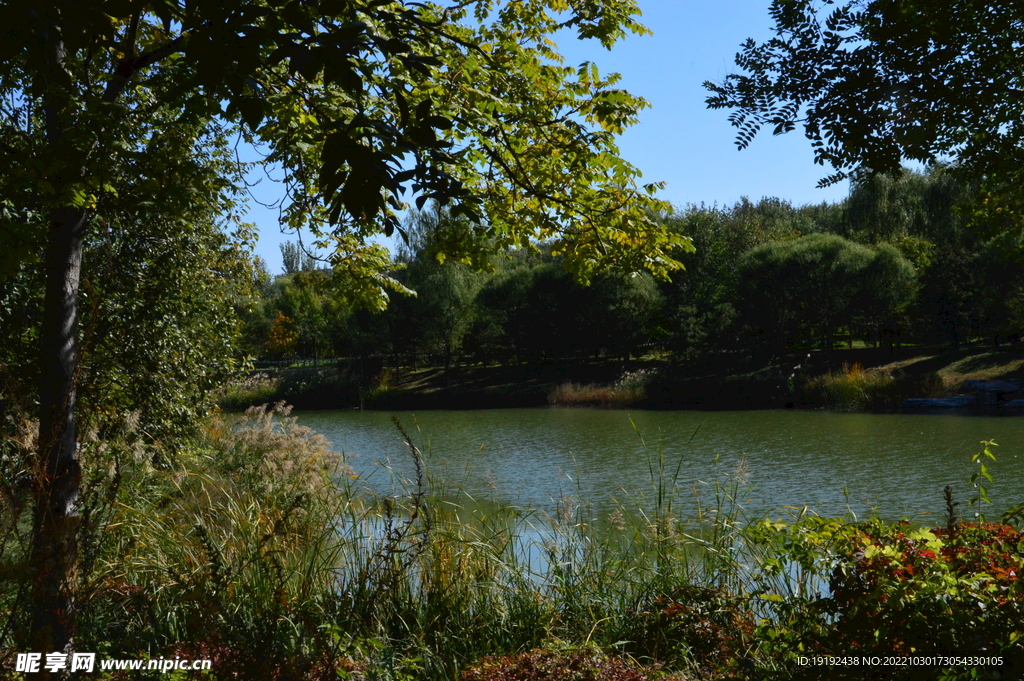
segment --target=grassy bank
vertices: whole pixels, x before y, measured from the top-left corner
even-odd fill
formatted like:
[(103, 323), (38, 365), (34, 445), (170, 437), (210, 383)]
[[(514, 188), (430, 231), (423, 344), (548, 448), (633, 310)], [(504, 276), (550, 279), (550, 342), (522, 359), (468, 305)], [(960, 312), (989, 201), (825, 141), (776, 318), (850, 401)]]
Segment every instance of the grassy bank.
[(1017, 350), (999, 351), (973, 351), (932, 353), (912, 351), (905, 356), (886, 362), (875, 358), (875, 365), (866, 367), (859, 362), (849, 364), (844, 362), (842, 366), (797, 382), (795, 393), (796, 406), (843, 410), (895, 411), (905, 399), (917, 398), (946, 397), (960, 393), (966, 381), (1024, 378), (1024, 352)]
[[(452, 485), (431, 479), (430, 464), (402, 431), (416, 473), (409, 479), (395, 478), (394, 493), (381, 497), (364, 488), (320, 437), (277, 411), (252, 410), (239, 421), (215, 419), (174, 457), (155, 464), (146, 452), (116, 452), (116, 442), (88, 452), (94, 466), (108, 454), (116, 471), (86, 493), (79, 595), (80, 650), (97, 651), (101, 658), (209, 658), (215, 679), (406, 679), (484, 681), (692, 679), (863, 678), (863, 670), (801, 666), (800, 656), (833, 654), (904, 655), (955, 651), (1004, 657), (1005, 664), (948, 667), (872, 668), (879, 679), (938, 678), (1017, 678), (1024, 669), (1024, 593), (1017, 578), (1024, 566), (1019, 530), (1008, 525), (967, 522), (981, 506), (948, 498), (946, 522), (939, 528), (813, 517), (805, 512), (781, 519), (747, 518), (739, 502), (748, 493), (739, 479), (704, 486), (700, 512), (682, 516), (678, 500), (692, 492), (681, 466), (648, 449), (651, 488), (643, 498), (623, 499), (608, 517), (594, 517), (585, 499), (567, 495), (550, 514), (493, 503), (476, 504)], [(0, 639), (0, 657), (7, 670), (14, 652), (27, 650), (24, 574), (18, 572), (27, 551), (24, 510), (5, 501), (1, 601), (10, 617)]]
[(251, 406), (283, 400), (299, 409), (351, 408), (356, 407), (393, 410), (534, 407), (548, 405), (561, 385), (581, 386), (572, 390), (562, 389), (563, 398), (556, 398), (553, 403), (628, 404), (644, 399), (643, 385), (662, 363), (652, 361), (634, 362), (626, 369), (620, 361), (595, 363), (565, 363), (523, 364), (506, 366), (402, 367), (379, 366), (367, 371), (353, 371), (347, 365), (263, 370), (242, 376), (219, 391), (216, 399), (223, 410), (240, 411)]
[(895, 351), (867, 349), (807, 352), (761, 359), (726, 354), (698, 365), (678, 365), (654, 357), (628, 363), (618, 362), (522, 364), (506, 366), (388, 367), (372, 362), (265, 370), (246, 375), (221, 389), (217, 397), (222, 410), (241, 411), (250, 406), (284, 400), (300, 409), (362, 408), (400, 410), (569, 406), (632, 407), (662, 409), (730, 409), (794, 407), (848, 410), (893, 411), (907, 398), (954, 396), (968, 379), (1024, 378), (1024, 350), (974, 350), (955, 352), (904, 347)]

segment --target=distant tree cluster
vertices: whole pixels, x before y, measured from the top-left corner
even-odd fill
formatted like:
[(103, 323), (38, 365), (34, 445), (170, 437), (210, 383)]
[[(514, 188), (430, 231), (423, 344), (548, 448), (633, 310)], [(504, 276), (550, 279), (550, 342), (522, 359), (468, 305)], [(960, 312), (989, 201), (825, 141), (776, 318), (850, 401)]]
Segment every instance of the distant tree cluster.
[[(399, 251), (392, 276), (411, 293), (393, 296), (386, 311), (378, 313), (347, 306), (330, 269), (289, 269), (280, 277), (265, 277), (261, 297), (244, 312), (246, 348), (255, 356), (270, 359), (331, 357), (388, 353), (412, 364), (427, 362), (448, 365), (468, 358), (493, 362), (526, 361), (610, 354), (624, 357), (659, 334), (657, 315), (662, 306), (661, 292), (650, 274), (628, 275), (610, 272), (597, 275), (588, 286), (580, 285), (544, 245), (533, 252), (517, 251), (491, 258), (485, 272), (464, 262), (438, 260), (438, 240), (451, 237), (454, 219), (437, 209), (413, 214), (408, 222), (409, 243)], [(282, 247), (289, 263), (297, 260), (294, 243)]]
[(858, 179), (847, 201), (798, 207), (777, 199), (743, 200), (729, 208), (691, 206), (660, 218), (671, 232), (690, 236), (697, 251), (675, 254), (687, 267), (663, 282), (646, 275), (600, 274), (586, 287), (576, 282), (549, 247), (513, 250), (472, 263), (437, 258), (452, 240), (465, 239), (475, 231), (437, 207), (410, 215), (405, 226), (409, 239), (397, 256), (393, 277), (415, 295), (396, 295), (382, 314), (355, 309), (342, 302), (333, 272), (291, 243), (283, 246), (287, 273), (265, 281), (262, 296), (246, 317), (247, 348), (252, 355), (266, 359), (307, 358), (379, 354), (407, 364), (451, 364), (458, 361), (513, 362), (612, 357), (627, 358), (654, 343), (683, 361), (697, 361), (717, 351), (774, 352), (861, 342), (877, 346), (912, 343), (962, 345), (973, 342), (999, 343), (1017, 339), (1024, 322), (1024, 278), (1014, 249), (998, 225), (981, 224), (968, 209), (978, 189), (939, 167), (929, 172)]
[(925, 173), (904, 172), (902, 176), (857, 177), (845, 202), (795, 208), (772, 198), (755, 204), (743, 200), (730, 209), (691, 208), (671, 217), (674, 229), (692, 236), (698, 251), (681, 257), (687, 270), (674, 275), (666, 291), (670, 335), (677, 353), (696, 358), (714, 348), (761, 350), (801, 347), (827, 347), (839, 341), (863, 341), (870, 344), (913, 343), (959, 347), (972, 342), (997, 344), (1017, 339), (1024, 322), (1024, 271), (1020, 266), (1021, 249), (1014, 243), (1011, 230), (976, 211), (979, 187), (939, 166)]

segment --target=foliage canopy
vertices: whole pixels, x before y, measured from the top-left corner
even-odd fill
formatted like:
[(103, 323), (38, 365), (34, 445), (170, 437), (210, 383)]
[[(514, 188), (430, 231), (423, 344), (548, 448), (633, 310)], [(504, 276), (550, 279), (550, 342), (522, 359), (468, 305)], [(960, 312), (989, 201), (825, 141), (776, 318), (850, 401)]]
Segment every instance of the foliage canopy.
[(978, 174), (1016, 177), (1024, 148), (1024, 100), (1020, 97), (1024, 83), (1024, 11), (1019, 4), (1003, 0), (932, 2), (925, 0), (875, 0), (839, 3), (810, 0), (773, 0), (770, 10), (776, 36), (761, 44), (748, 39), (735, 59), (742, 72), (728, 76), (722, 84), (705, 83), (712, 94), (707, 100), (709, 107), (733, 109), (730, 120), (739, 130), (737, 144), (744, 149), (762, 127), (770, 126), (775, 135), (791, 131), (801, 122), (814, 150), (816, 161), (837, 171), (820, 182), (824, 185), (844, 179), (850, 171), (863, 166), (876, 172), (897, 172), (906, 158), (926, 163), (952, 157)]
[[(639, 171), (619, 157), (615, 139), (647, 103), (615, 87), (617, 75), (602, 76), (595, 65), (563, 66), (550, 35), (564, 27), (609, 47), (629, 32), (643, 33), (635, 0), (532, 0), (503, 4), (487, 0), (440, 4), (393, 0), (101, 0), (24, 2), (0, 0), (0, 148), (7, 162), (0, 174), (0, 280), (18, 274), (26, 263), (40, 263), (43, 292), (38, 335), (39, 436), (33, 527), (33, 647), (62, 651), (74, 637), (74, 591), (80, 482), (76, 402), (81, 365), (79, 302), (86, 245), (100, 227), (117, 231), (125, 243), (151, 237), (146, 210), (159, 204), (161, 226), (186, 226), (197, 217), (230, 220), (241, 172), (226, 171), (199, 184), (194, 169), (209, 157), (205, 140), (232, 134), (266, 145), (266, 162), (279, 164), (288, 176), (284, 222), (291, 227), (307, 226), (332, 253), (332, 266), (347, 277), (345, 290), (373, 307), (386, 302), (388, 254), (368, 238), (399, 229), (403, 195), (410, 190), (418, 205), (433, 199), (479, 226), (478, 234), (452, 245), (449, 255), (472, 263), (489, 247), (531, 246), (534, 239), (551, 240), (579, 280), (587, 280), (603, 265), (665, 274), (679, 264), (666, 254), (672, 244), (689, 245), (684, 238), (668, 235), (651, 216), (668, 207), (653, 197), (658, 185), (638, 186)], [(167, 274), (154, 266), (142, 276)], [(135, 219), (112, 220), (117, 212)]]
[[(99, 198), (119, 192), (116, 175), (156, 133), (218, 119), (240, 127), (249, 139), (265, 145), (268, 161), (286, 169), (288, 200), (282, 216), (288, 227), (308, 226), (334, 252), (333, 265), (352, 272), (352, 285), (370, 296), (383, 279), (366, 279), (387, 265), (382, 252), (366, 240), (372, 233), (402, 230), (398, 215), (404, 197), (450, 203), (453, 214), (471, 216), (493, 246), (528, 246), (531, 239), (553, 239), (576, 275), (586, 280), (600, 263), (663, 273), (676, 264), (665, 252), (671, 241), (647, 215), (667, 206), (652, 197), (658, 185), (638, 186), (639, 171), (619, 157), (614, 136), (636, 121), (645, 101), (615, 87), (618, 75), (602, 75), (594, 64), (564, 66), (550, 35), (565, 27), (609, 47), (627, 33), (645, 33), (634, 0), (568, 3), (535, 1), (505, 5), (485, 0), (452, 5), (352, 0), (205, 3), (92, 0), (78, 3), (0, 4), (4, 68), (0, 80), (6, 103), (2, 134), (8, 156), (19, 161), (5, 172), (3, 235), (20, 249), (8, 250), (3, 271), (41, 245), (44, 231), (35, 217), (53, 205), (95, 206)], [(449, 244), (455, 258), (478, 261), (480, 238)], [(59, 50), (46, 40), (59, 37)], [(151, 178), (161, 185), (175, 178)]]

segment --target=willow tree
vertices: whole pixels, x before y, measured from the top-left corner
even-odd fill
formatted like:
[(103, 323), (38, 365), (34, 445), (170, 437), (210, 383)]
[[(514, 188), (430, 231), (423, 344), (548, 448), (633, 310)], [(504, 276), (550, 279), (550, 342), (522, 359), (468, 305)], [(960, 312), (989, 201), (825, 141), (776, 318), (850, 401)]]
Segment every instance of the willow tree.
[[(46, 279), (40, 338), (39, 434), (32, 555), (33, 645), (38, 650), (63, 650), (72, 643), (80, 468), (76, 447), (76, 370), (80, 357), (78, 326), (83, 241), (105, 200), (118, 194), (117, 180), (151, 139), (177, 127), (215, 120), (238, 127), (247, 139), (266, 146), (266, 160), (287, 170), (285, 224), (310, 228), (322, 247), (330, 246), (336, 272), (349, 277), (349, 293), (372, 305), (383, 306), (390, 281), (383, 273), (388, 255), (368, 237), (398, 230), (403, 198), (438, 201), (481, 226), (471, 238), (449, 245), (450, 257), (471, 261), (487, 247), (529, 246), (537, 239), (550, 240), (577, 277), (586, 280), (603, 266), (663, 273), (675, 266), (667, 248), (686, 240), (667, 234), (648, 217), (667, 207), (655, 198), (656, 185), (638, 186), (639, 171), (619, 157), (614, 137), (634, 122), (646, 102), (615, 87), (617, 76), (602, 76), (595, 65), (563, 66), (550, 35), (564, 28), (609, 47), (628, 33), (644, 33), (635, 0), (476, 0), (439, 4), (394, 0), (78, 0), (0, 1), (0, 141), (6, 161), (0, 175), (3, 244), (0, 273), (9, 273), (27, 259), (42, 259)], [(150, 200), (162, 200), (158, 183)]]
[(824, 338), (827, 350), (832, 350), (836, 328), (850, 322), (855, 304), (862, 292), (865, 272), (873, 260), (874, 254), (870, 248), (830, 234), (811, 234), (797, 239), (769, 243), (750, 250), (741, 257), (737, 265), (740, 281), (741, 301), (746, 322), (772, 339), (811, 342)]

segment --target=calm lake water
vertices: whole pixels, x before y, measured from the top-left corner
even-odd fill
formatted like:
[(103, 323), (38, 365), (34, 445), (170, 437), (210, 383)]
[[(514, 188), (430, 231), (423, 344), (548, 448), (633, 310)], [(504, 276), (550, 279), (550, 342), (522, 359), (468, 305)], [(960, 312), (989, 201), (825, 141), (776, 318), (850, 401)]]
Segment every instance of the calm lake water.
[[(662, 457), (670, 475), (679, 468), (679, 502), (694, 508), (695, 489), (707, 501), (715, 480), (723, 482), (739, 473), (753, 489), (742, 498), (748, 511), (783, 515), (786, 507), (807, 507), (822, 515), (844, 515), (849, 509), (862, 517), (874, 511), (888, 519), (907, 517), (920, 522), (939, 523), (944, 518), (942, 488), (949, 483), (964, 506), (970, 497), (971, 454), (980, 450), (980, 440), (995, 440), (997, 461), (988, 466), (995, 480), (989, 487), (991, 516), (1024, 500), (1024, 418), (947, 415), (884, 415), (772, 410), (735, 412), (625, 411), (588, 409), (517, 409), (505, 410), (403, 412), (396, 415), (425, 455), (432, 475), (456, 484), (478, 499), (493, 498), (522, 507), (551, 511), (564, 496), (577, 495), (589, 501), (601, 515), (613, 509), (616, 501), (631, 505), (654, 490), (651, 471)], [(331, 411), (297, 413), (300, 422), (325, 434), (365, 481), (378, 489), (391, 489), (390, 477), (381, 463), (407, 475), (412, 470), (409, 454), (388, 412)]]

